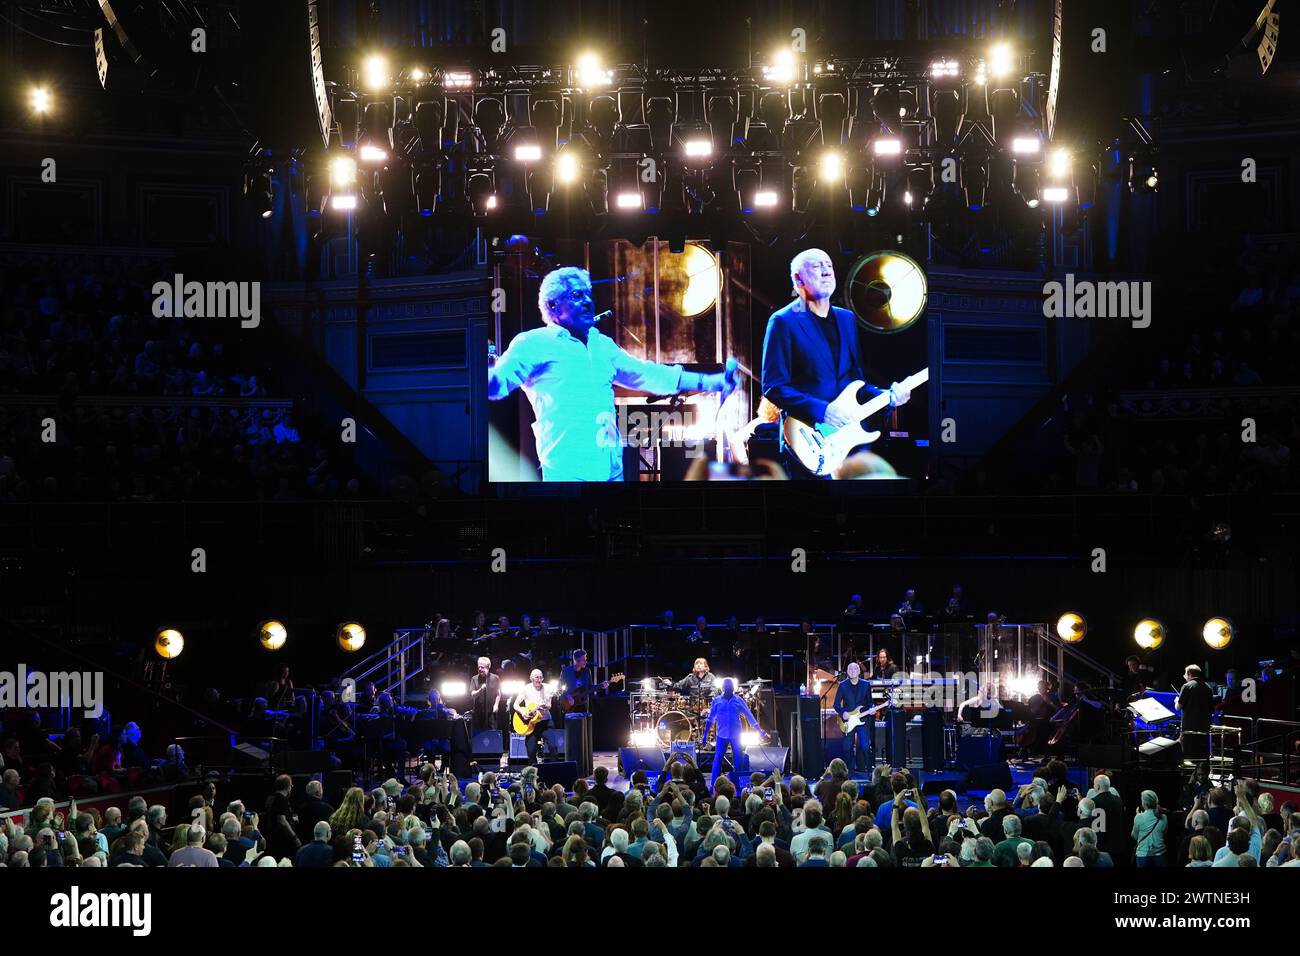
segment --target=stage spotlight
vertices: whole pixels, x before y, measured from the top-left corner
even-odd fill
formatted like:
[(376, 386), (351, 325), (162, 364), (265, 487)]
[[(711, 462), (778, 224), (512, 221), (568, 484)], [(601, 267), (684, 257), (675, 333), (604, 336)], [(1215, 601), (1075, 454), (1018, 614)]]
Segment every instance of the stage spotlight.
[(1015, 695), (1024, 698), (1032, 697), (1037, 692), (1039, 677), (1027, 674), (1022, 674), (1010, 679), (1005, 685)]
[(1134, 638), (1139, 647), (1145, 650), (1155, 650), (1163, 644), (1166, 637), (1166, 629), (1163, 623), (1155, 619), (1148, 618), (1140, 621), (1134, 629)]
[(659, 743), (657, 735), (654, 730), (644, 730), (634, 732), (630, 735), (629, 740), (631, 746), (635, 748), (651, 748), (658, 747)]
[(873, 152), (876, 157), (893, 157), (901, 155), (902, 151), (902, 141), (895, 137), (881, 137), (873, 140)]
[(1019, 136), (1012, 139), (1012, 153), (1019, 155), (1038, 155), (1041, 146), (1040, 141), (1037, 136)]
[(933, 184), (931, 167), (922, 165), (910, 167), (907, 172), (907, 185), (905, 200), (909, 206), (916, 208), (922, 207), (926, 204), (933, 189)]
[(762, 71), (763, 79), (776, 85), (787, 85), (793, 83), (796, 77), (796, 61), (793, 53), (790, 49), (782, 48), (774, 53), (770, 62)]
[(642, 208), (643, 202), (640, 192), (628, 191), (623, 191), (616, 194), (616, 207), (620, 209), (637, 209)]
[(701, 137), (686, 140), (683, 144), (683, 152), (686, 158), (705, 158), (711, 156), (712, 152), (712, 144), (710, 140), (706, 138)]
[(742, 731), (741, 736), (741, 744), (742, 748), (755, 747), (760, 745), (762, 740), (761, 734), (756, 731)]
[(978, 211), (983, 209), (988, 181), (988, 167), (982, 158), (971, 155), (962, 157), (960, 165), (960, 172), (966, 204), (969, 211)]
[(1061, 640), (1067, 643), (1080, 643), (1087, 633), (1087, 624), (1085, 619), (1082, 615), (1072, 612), (1068, 612), (1061, 615), (1056, 623), (1056, 633)]
[(893, 333), (909, 327), (923, 312), (927, 297), (927, 280), (923, 269), (914, 259), (894, 251), (879, 251), (864, 257), (850, 270), (845, 284), (847, 304), (851, 307), (860, 324), (880, 333)]
[(343, 650), (349, 652), (359, 651), (364, 645), (366, 640), (366, 632), (363, 626), (355, 622), (346, 622), (337, 627), (336, 636), (339, 647)]
[(769, 190), (759, 190), (754, 197), (754, 204), (755, 208), (769, 208), (774, 207), (778, 204), (779, 198), (776, 192)]
[(277, 620), (271, 619), (262, 622), (259, 626), (259, 641), (264, 648), (270, 651), (276, 651), (282, 648), (287, 640), (287, 628), (283, 623)]
[(444, 87), (450, 89), (469, 89), (473, 87), (473, 75), (468, 72), (448, 72), (444, 74), (443, 83)]
[(366, 89), (373, 92), (382, 91), (390, 85), (390, 79), (389, 64), (387, 58), (382, 55), (376, 54), (367, 57), (363, 62), (362, 70), (363, 84)]
[(1202, 636), (1205, 642), (1211, 649), (1222, 650), (1232, 641), (1235, 632), (1232, 624), (1228, 619), (1221, 617), (1215, 617), (1206, 621), (1202, 630)]
[(330, 197), (330, 208), (339, 211), (354, 211), (357, 207), (357, 197), (355, 193), (346, 193), (344, 194), (335, 194)]
[(932, 79), (936, 81), (950, 80), (960, 77), (960, 63), (955, 60), (939, 60), (931, 63), (930, 68), (930, 74)]
[(571, 184), (577, 181), (581, 172), (581, 164), (576, 153), (570, 150), (564, 150), (556, 157), (555, 166), (555, 175), (558, 182), (565, 185)]
[(903, 110), (899, 88), (895, 84), (890, 83), (881, 86), (873, 98), (872, 103), (873, 112), (877, 120), (889, 130), (898, 130), (899, 121)]
[(424, 70), (417, 67), (410, 70), (409, 75), (410, 79), (418, 83), (423, 81), (427, 75)]
[(988, 59), (988, 73), (995, 79), (1001, 79), (1011, 76), (1015, 68), (1016, 62), (1014, 50), (1008, 43), (999, 43), (994, 45), (990, 51)]
[(1130, 158), (1129, 164), (1128, 185), (1131, 192), (1153, 192), (1158, 190), (1158, 170), (1155, 163), (1155, 155), (1153, 150), (1144, 148), (1134, 151)]
[(1063, 180), (1071, 173), (1071, 156), (1067, 150), (1058, 148), (1051, 151), (1048, 161), (1048, 172), (1053, 179)]
[(441, 695), (445, 699), (456, 699), (465, 697), (468, 692), (468, 686), (466, 682), (462, 680), (449, 680), (442, 683), (439, 690)]
[(1042, 189), (1041, 196), (1043, 202), (1054, 205), (1062, 204), (1068, 201), (1069, 197), (1069, 188), (1062, 186), (1050, 186)]
[(680, 266), (680, 272), (686, 277), (686, 286), (681, 295), (680, 314), (687, 317), (697, 316), (713, 308), (720, 294), (722, 277), (717, 257), (704, 246), (698, 243), (687, 243), (680, 257), (668, 257), (662, 269), (674, 269)]
[(385, 162), (388, 158), (388, 152), (380, 147), (368, 144), (360, 147), (360, 160), (364, 163), (380, 163)]
[(845, 167), (843, 155), (836, 151), (829, 151), (822, 154), (819, 163), (819, 180), (824, 183), (833, 183), (841, 181), (844, 175)]
[(164, 628), (156, 632), (154, 648), (157, 655), (165, 660), (176, 659), (182, 652), (185, 645), (185, 639), (181, 632), (172, 628)]
[(977, 86), (984, 86), (987, 82), (987, 68), (984, 61), (980, 61), (977, 66), (974, 77), (974, 81)]
[(604, 69), (598, 57), (593, 53), (586, 53), (579, 57), (576, 68), (577, 73), (578, 85), (581, 89), (588, 90), (601, 86), (610, 84), (612, 77), (612, 71)]
[(486, 197), (485, 206), (487, 210), (495, 210), (498, 206), (498, 200), (497, 195), (494, 193)]
[(503, 680), (500, 684), (500, 688), (502, 696), (507, 698), (511, 698), (521, 693), (528, 684), (527, 681), (517, 680)]
[(514, 154), (515, 161), (526, 163), (540, 161), (542, 154), (542, 150), (540, 145), (536, 144), (522, 144), (515, 147)]
[(966, 107), (966, 94), (964, 90), (954, 89), (935, 89), (931, 91), (930, 106), (936, 137), (941, 144), (951, 144), (955, 142), (965, 117)]
[(340, 188), (349, 187), (355, 184), (357, 164), (353, 158), (348, 156), (337, 156), (330, 162), (330, 182), (331, 188)]
[(53, 105), (52, 96), (48, 89), (41, 87), (34, 87), (29, 94), (29, 106), (32, 112), (39, 114), (44, 114), (51, 111)]

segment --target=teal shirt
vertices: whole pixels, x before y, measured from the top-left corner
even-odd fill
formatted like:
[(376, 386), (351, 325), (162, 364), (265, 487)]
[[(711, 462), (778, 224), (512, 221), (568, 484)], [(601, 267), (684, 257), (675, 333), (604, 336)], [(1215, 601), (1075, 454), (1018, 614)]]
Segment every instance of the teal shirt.
[(1155, 810), (1147, 809), (1136, 815), (1131, 836), (1137, 842), (1136, 855), (1140, 857), (1159, 856), (1166, 852), (1164, 836), (1167, 828), (1167, 815), (1162, 814), (1157, 821)]

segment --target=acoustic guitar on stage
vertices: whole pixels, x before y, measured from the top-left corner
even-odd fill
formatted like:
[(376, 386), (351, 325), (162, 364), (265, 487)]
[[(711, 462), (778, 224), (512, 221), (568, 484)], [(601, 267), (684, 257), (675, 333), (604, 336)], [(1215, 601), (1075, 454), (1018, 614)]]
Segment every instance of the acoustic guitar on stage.
[(857, 728), (867, 723), (868, 719), (880, 711), (890, 707), (893, 703), (893, 694), (889, 699), (871, 708), (859, 707), (851, 711), (846, 712), (839, 720), (839, 726), (842, 733), (846, 736), (850, 735)]
[[(854, 448), (877, 441), (881, 432), (867, 430), (863, 424), (867, 417), (889, 406), (890, 394), (888, 390), (871, 397), (866, 402), (859, 401), (858, 394), (866, 384), (860, 380), (851, 383), (827, 406), (844, 412), (850, 423), (838, 428), (824, 424), (811, 426), (789, 415), (785, 416), (783, 431), (786, 444), (805, 468), (818, 477), (832, 476)], [(899, 383), (911, 392), (928, 381), (928, 366)]]
[(514, 709), (512, 724), (515, 733), (526, 735), (531, 735), (540, 723), (548, 719), (547, 715), (548, 705), (537, 704), (522, 712), (518, 709)]

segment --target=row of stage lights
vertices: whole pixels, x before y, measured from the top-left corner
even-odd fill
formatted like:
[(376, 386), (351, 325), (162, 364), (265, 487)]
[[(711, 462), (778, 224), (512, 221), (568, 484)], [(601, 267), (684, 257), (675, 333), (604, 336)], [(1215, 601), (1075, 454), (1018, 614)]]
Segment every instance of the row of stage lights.
[[(810, 64), (786, 48), (746, 79), (711, 86), (625, 76), (586, 53), (567, 69), (511, 74), (417, 67), (396, 73), (383, 55), (368, 56), (356, 72), (355, 92), (337, 94), (327, 176), (312, 176), (307, 199), (313, 213), (432, 216), (442, 211), (480, 220), (495, 217), (537, 218), (555, 210), (569, 217), (725, 211), (759, 219), (823, 209), (917, 219), (1014, 201), (1012, 208), (1086, 210), (1094, 204), (1103, 163), (1126, 162), (1130, 190), (1147, 193), (1158, 188), (1155, 147), (1147, 140), (1114, 157), (1094, 156), (1050, 144), (1033, 116), (1041, 115), (1042, 75), (1029, 73), (1009, 44), (996, 44), (981, 59), (936, 59), (927, 69), (863, 79), (834, 60)], [(254, 159), (245, 190), (271, 215), (271, 169)]]
[[(186, 643), (183, 633), (175, 628), (165, 627), (156, 631), (154, 637), (154, 651), (165, 660), (173, 660), (183, 652)], [(269, 651), (280, 651), (288, 641), (288, 630), (283, 622), (269, 618), (258, 625), (257, 638), (262, 647)], [(366, 640), (366, 630), (360, 623), (353, 621), (339, 623), (335, 632), (335, 639), (341, 650), (351, 653), (361, 650)]]
[[(1203, 624), (1201, 634), (1206, 645), (1213, 650), (1222, 650), (1230, 644), (1236, 631), (1227, 617), (1216, 616), (1210, 618)], [(1135, 625), (1133, 635), (1135, 641), (1142, 650), (1156, 650), (1164, 644), (1168, 633), (1165, 625), (1156, 618), (1144, 618)], [(1087, 622), (1083, 616), (1074, 612), (1067, 612), (1058, 619), (1055, 629), (1059, 638), (1067, 644), (1077, 644), (1083, 640), (1087, 632)]]

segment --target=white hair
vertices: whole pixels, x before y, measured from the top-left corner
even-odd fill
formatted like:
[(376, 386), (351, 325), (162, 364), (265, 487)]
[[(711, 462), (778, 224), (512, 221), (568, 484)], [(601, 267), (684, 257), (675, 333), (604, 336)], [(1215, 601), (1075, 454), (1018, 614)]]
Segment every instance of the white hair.
[(628, 834), (626, 830), (622, 829), (614, 829), (609, 836), (610, 845), (615, 849), (616, 853), (622, 853), (626, 851), (628, 846)]
[(305, 786), (304, 791), (307, 796), (318, 799), (322, 797), (323, 793), (323, 786), (320, 780), (309, 780)]
[(1084, 864), (1081, 858), (1077, 856), (1071, 856), (1066, 858), (1063, 863), (1063, 867), (1070, 868), (1084, 867)]
[(1031, 867), (1043, 867), (1052, 868), (1054, 865), (1053, 861), (1048, 857), (1044, 856), (1037, 859), (1030, 864)]
[(1094, 778), (1093, 783), (1094, 788), (1099, 792), (1109, 791), (1111, 784), (1109, 777), (1103, 774), (1099, 774)]
[(797, 253), (790, 262), (790, 274), (794, 293), (798, 296), (798, 274), (806, 262), (816, 257), (823, 256), (830, 259), (828, 254), (819, 248), (810, 248)]
[(1022, 831), (1022, 824), (1020, 818), (1014, 814), (1009, 814), (1003, 817), (1002, 824), (1005, 836), (1009, 838), (1016, 838), (1020, 836)]
[(1030, 864), (1033, 849), (1033, 845), (1026, 842), (1022, 842), (1016, 846), (1017, 857), (1022, 864)]
[(268, 855), (265, 855), (260, 858), (256, 864), (257, 867), (276, 867), (277, 863), (274, 858)]
[(1091, 816), (1095, 809), (1095, 802), (1090, 798), (1085, 797), (1078, 801), (1077, 812), (1080, 819)]
[(1006, 805), (1006, 794), (1000, 789), (992, 789), (986, 796), (984, 800), (985, 808), (991, 812), (996, 809), (1000, 809)]
[(562, 267), (549, 272), (541, 281), (538, 294), (538, 305), (543, 320), (549, 324), (554, 321), (553, 306), (559, 302), (572, 288), (585, 286), (590, 289), (591, 281), (588, 271), (577, 267)]
[(206, 835), (202, 826), (195, 824), (190, 827), (187, 835), (189, 844), (202, 844)]
[(331, 827), (328, 821), (321, 821), (316, 823), (313, 829), (313, 838), (318, 841), (327, 842), (331, 839)]
[(1159, 806), (1159, 797), (1153, 790), (1144, 790), (1141, 795), (1141, 803), (1144, 808), (1153, 809)]
[(725, 796), (719, 796), (715, 799), (714, 806), (715, 814), (720, 817), (729, 817), (731, 807), (730, 800)]

